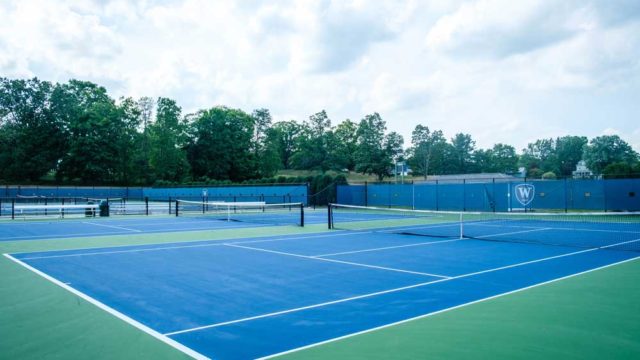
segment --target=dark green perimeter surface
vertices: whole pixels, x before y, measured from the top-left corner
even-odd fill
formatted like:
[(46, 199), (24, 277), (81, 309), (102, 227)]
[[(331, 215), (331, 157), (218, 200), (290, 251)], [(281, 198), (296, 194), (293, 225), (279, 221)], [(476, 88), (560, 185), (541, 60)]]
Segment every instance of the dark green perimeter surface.
[[(640, 358), (640, 260), (620, 265), (389, 328), (290, 354), (292, 358), (416, 359), (435, 358), (598, 358)], [(181, 359), (185, 355), (2, 256), (0, 260), (0, 359)], [(284, 227), (206, 231), (30, 241), (0, 242), (0, 252), (5, 253), (190, 241), (307, 233), (324, 231), (324, 225), (314, 225), (303, 228)]]
[(640, 359), (640, 260), (636, 260), (457, 309), (292, 353), (278, 358), (283, 360), (306, 359), (599, 359)]

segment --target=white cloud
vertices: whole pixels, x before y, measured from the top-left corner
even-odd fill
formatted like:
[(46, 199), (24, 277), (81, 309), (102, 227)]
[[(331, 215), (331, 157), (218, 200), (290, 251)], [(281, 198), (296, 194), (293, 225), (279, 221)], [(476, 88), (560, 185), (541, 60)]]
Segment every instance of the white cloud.
[(221, 104), (250, 111), (261, 106), (269, 108), (277, 120), (302, 119), (324, 108), (335, 123), (347, 118), (357, 121), (367, 113), (380, 112), (390, 128), (404, 134), (408, 145), (412, 129), (419, 123), (443, 130), (448, 138), (459, 132), (470, 133), (482, 148), (497, 142), (513, 144), (518, 150), (537, 138), (575, 134), (599, 136), (605, 128), (614, 129), (640, 150), (640, 131), (637, 127), (637, 95), (640, 91), (640, 2), (633, 0), (602, 1), (496, 0), (422, 2), (417, 0), (372, 2), (361, 0), (268, 1), (150, 0), (135, 2), (120, 0), (76, 0), (72, 1), (14, 0), (0, 2), (0, 77), (32, 77), (63, 82), (73, 77), (105, 85), (112, 96), (161, 96), (174, 98), (188, 112)]

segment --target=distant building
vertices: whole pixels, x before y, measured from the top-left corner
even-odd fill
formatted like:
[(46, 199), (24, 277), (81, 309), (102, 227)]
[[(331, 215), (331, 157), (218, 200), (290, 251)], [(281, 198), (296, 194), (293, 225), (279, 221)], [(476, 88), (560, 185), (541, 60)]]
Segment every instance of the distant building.
[(573, 179), (591, 178), (595, 175), (593, 173), (586, 165), (586, 161), (582, 160), (577, 163), (576, 168), (577, 169), (572, 172)]

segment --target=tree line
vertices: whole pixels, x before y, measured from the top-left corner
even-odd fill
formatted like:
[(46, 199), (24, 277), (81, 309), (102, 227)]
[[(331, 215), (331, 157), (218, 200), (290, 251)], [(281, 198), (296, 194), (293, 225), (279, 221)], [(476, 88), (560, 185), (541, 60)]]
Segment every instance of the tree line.
[(52, 83), (48, 81), (0, 78), (0, 180), (5, 182), (34, 183), (51, 180), (57, 183), (137, 185), (218, 181), (240, 182), (273, 177), (282, 169), (352, 172), (374, 175), (380, 180), (393, 175), (396, 162), (407, 162), (416, 176), (486, 172), (515, 173), (520, 166), (525, 167), (530, 178), (570, 176), (578, 161), (585, 160), (588, 167), (597, 175), (629, 177), (640, 173), (638, 154), (619, 136), (601, 136), (589, 140), (581, 135), (536, 140), (518, 154), (513, 146), (499, 143), (488, 149), (478, 149), (470, 134), (460, 133), (447, 140), (442, 131), (418, 124), (407, 147), (401, 134), (388, 130), (385, 120), (377, 113), (368, 114), (357, 122), (347, 119), (335, 125), (324, 110), (301, 122), (295, 120), (274, 122), (268, 109), (257, 109), (251, 112), (220, 106), (185, 114), (175, 100), (167, 98), (113, 99), (102, 86), (87, 81), (71, 80), (66, 83)]

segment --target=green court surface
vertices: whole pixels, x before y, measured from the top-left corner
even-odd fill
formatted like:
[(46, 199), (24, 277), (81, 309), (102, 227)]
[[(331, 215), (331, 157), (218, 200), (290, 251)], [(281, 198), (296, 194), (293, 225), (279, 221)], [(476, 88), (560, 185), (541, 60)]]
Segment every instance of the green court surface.
[[(473, 304), (412, 321), (284, 355), (283, 359), (539, 359), (621, 359), (640, 358), (640, 259), (632, 261)], [(15, 359), (39, 359), (48, 358), (71, 359), (84, 358), (103, 359), (181, 359), (187, 356), (9, 260), (0, 256), (0, 358)], [(0, 243), (0, 252), (5, 253), (142, 244), (251, 237), (265, 235), (265, 228), (227, 231), (201, 231), (195, 232), (30, 241)], [(323, 226), (315, 225), (304, 228), (269, 228), (269, 235), (280, 235), (324, 231)]]

